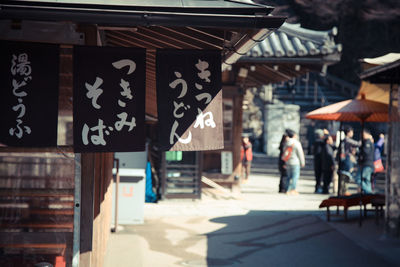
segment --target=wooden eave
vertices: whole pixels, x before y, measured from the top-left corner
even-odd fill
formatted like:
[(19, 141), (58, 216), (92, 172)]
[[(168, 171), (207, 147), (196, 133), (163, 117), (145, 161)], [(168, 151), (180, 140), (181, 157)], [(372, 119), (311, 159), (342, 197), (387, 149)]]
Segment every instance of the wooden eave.
[(223, 61), (230, 57), (234, 53), (239, 50), (244, 42), (252, 39), (259, 31), (255, 29), (224, 29), (206, 28), (184, 27), (175, 27), (155, 26), (147, 27), (139, 26), (137, 27), (120, 29), (105, 27), (98, 27), (102, 42), (101, 45), (106, 46), (113, 46), (146, 48), (147, 53), (146, 64), (146, 112), (147, 116), (152, 118), (152, 122), (156, 122), (157, 115), (156, 90), (156, 49), (185, 49), (208, 50), (220, 50)]

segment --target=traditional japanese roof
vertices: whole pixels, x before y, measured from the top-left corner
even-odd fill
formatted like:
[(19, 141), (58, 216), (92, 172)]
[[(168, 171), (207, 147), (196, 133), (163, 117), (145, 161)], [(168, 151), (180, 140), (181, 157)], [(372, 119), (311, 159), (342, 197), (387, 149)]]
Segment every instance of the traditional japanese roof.
[(273, 9), (272, 7), (263, 5), (256, 4), (250, 1), (243, 2), (239, 1), (223, 0), (172, 0), (168, 1), (162, 0), (134, 0), (136, 1), (126, 0), (46, 0), (42, 1), (36, 0), (3, 0), (0, 6), (0, 18), (11, 19), (63, 21), (72, 21), (84, 23), (95, 23), (99, 25), (130, 26), (182, 26), (228, 28), (236, 27), (245, 28), (277, 28), (283, 23), (284, 17), (267, 16)]
[(286, 81), (311, 71), (326, 72), (326, 67), (340, 61), (342, 46), (334, 41), (334, 36), (338, 33), (335, 27), (326, 31), (317, 31), (303, 28), (298, 24), (294, 24), (284, 23), (280, 28), (270, 34), (267, 38), (260, 42), (247, 53), (240, 58), (234, 67), (240, 69), (247, 68), (246, 86), (258, 86), (264, 84)]
[(317, 31), (303, 28), (298, 24), (294, 24), (284, 23), (279, 29), (272, 33), (265, 39), (252, 48), (246, 55), (241, 58), (241, 61), (251, 60), (249, 58), (259, 58), (263, 61), (277, 61), (275, 60), (284, 61), (286, 57), (288, 61), (294, 61), (305, 62), (308, 58), (308, 61), (312, 61), (312, 58), (321, 61), (322, 57), (332, 55), (339, 56), (342, 49), (341, 44), (335, 44), (334, 37), (337, 33), (337, 28), (335, 27), (330, 30), (324, 31)]
[[(389, 104), (390, 100), (390, 91), (394, 84), (400, 84), (400, 53), (389, 53), (380, 57), (372, 58), (364, 58), (360, 60), (363, 64), (364, 71), (358, 76), (363, 80), (361, 86), (359, 90), (357, 98), (359, 98), (361, 94), (365, 95), (367, 99), (370, 99), (388, 104)], [(397, 106), (399, 102), (394, 101), (393, 105)]]
[(380, 84), (388, 83), (386, 84), (395, 83), (400, 83), (400, 53), (391, 53), (375, 58), (366, 58), (359, 60), (364, 63), (363, 66), (365, 70), (358, 76), (363, 80), (367, 80), (373, 83), (382, 83)]

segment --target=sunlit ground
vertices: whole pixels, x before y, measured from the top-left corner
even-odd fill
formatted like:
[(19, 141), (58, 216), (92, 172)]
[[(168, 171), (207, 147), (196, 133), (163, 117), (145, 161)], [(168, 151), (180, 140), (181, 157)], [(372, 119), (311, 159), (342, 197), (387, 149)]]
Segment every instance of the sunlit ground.
[(400, 252), (400, 243), (383, 238), (382, 222), (376, 226), (373, 212), (364, 220), (361, 229), (358, 225), (358, 208), (354, 207), (349, 214), (349, 222), (344, 222), (343, 217), (333, 217), (331, 223), (326, 222), (325, 209), (319, 209), (319, 203), (329, 195), (314, 194), (314, 181), (301, 179), (298, 184), (299, 196), (278, 194), (278, 178), (261, 175), (251, 175), (249, 182), (241, 186), (241, 191), (230, 195), (209, 189), (203, 190), (202, 200), (175, 200), (161, 201), (156, 204), (145, 204), (145, 224), (141, 225), (124, 226), (118, 233), (111, 235), (105, 266), (315, 266), (394, 266)]

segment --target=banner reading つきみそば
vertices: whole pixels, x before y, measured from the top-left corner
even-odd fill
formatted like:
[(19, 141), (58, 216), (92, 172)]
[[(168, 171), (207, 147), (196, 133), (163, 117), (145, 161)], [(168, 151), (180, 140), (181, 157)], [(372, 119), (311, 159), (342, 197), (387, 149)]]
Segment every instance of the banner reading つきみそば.
[(145, 150), (145, 83), (146, 53), (144, 49), (117, 47), (106, 47), (74, 46), (74, 90), (73, 94), (74, 134), (74, 152), (117, 152), (140, 151)]

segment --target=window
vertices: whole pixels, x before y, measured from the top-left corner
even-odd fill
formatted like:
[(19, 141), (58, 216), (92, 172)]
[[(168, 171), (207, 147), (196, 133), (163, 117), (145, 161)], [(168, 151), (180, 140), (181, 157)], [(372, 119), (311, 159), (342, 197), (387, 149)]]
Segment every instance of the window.
[(224, 139), (224, 143), (227, 144), (231, 144), (233, 140), (232, 139), (233, 119), (233, 101), (230, 97), (229, 99), (223, 99), (223, 123)]

